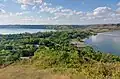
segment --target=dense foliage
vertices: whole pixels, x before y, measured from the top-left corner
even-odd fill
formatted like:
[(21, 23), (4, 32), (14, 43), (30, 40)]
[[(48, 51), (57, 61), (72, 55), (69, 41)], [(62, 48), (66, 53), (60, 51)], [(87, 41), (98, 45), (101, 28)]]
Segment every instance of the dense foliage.
[(46, 28), (51, 29), (62, 30), (75, 29), (83, 29), (89, 27), (86, 25), (48, 25), (50, 26), (46, 26)]
[[(88, 60), (105, 61), (103, 62), (112, 61), (120, 61), (119, 57), (115, 56), (96, 52), (92, 48), (88, 47), (84, 48), (85, 49), (80, 50), (72, 45), (70, 44), (73, 39), (77, 39), (79, 41), (81, 39), (83, 39), (89, 37), (89, 36), (94, 34), (93, 32), (87, 31), (88, 32), (82, 31), (57, 31), (55, 32), (42, 32), (31, 34), (28, 33), (22, 34), (4, 35), (0, 35), (0, 64), (11, 63), (15, 61), (20, 59), (20, 57), (28, 57), (32, 56), (36, 53), (43, 52), (41, 51), (47, 52), (46, 48), (41, 50), (41, 46), (42, 48), (43, 46), (48, 48), (49, 50), (47, 51), (52, 52), (47, 54), (50, 55), (52, 55), (52, 53), (55, 54), (59, 56), (58, 54), (63, 54), (68, 55), (66, 54), (70, 55), (72, 53), (73, 55), (75, 51), (81, 61), (82, 63), (83, 61), (81, 60), (84, 56), (84, 60), (86, 59), (88, 62)], [(39, 52), (36, 51), (40, 50)], [(80, 58), (81, 56), (82, 58)], [(55, 53), (56, 52), (58, 53)]]
[(20, 57), (26, 57), (33, 56), (35, 51), (41, 46), (46, 46), (52, 49), (54, 49), (59, 50), (57, 49), (64, 50), (68, 50), (69, 48), (69, 44), (70, 40), (78, 37), (83, 38), (87, 37), (92, 34), (89, 32), (76, 32), (78, 31), (71, 32), (63, 31), (61, 32), (42, 32), (31, 34), (27, 33), (23, 34), (19, 34), (7, 35), (0, 35), (0, 57), (1, 61), (0, 59), (0, 64), (7, 63), (5, 62), (10, 63), (11, 63), (16, 60), (19, 60)]

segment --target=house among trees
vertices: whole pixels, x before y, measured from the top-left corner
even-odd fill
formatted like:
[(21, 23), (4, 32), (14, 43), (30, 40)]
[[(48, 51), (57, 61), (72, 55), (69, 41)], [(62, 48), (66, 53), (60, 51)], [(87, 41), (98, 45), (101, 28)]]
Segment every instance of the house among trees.
[(71, 42), (71, 45), (73, 45), (78, 48), (83, 48), (87, 46), (83, 43), (85, 42), (80, 42), (74, 41), (76, 42)]
[(20, 57), (20, 59), (24, 60), (28, 60), (32, 58), (31, 56), (27, 57)]

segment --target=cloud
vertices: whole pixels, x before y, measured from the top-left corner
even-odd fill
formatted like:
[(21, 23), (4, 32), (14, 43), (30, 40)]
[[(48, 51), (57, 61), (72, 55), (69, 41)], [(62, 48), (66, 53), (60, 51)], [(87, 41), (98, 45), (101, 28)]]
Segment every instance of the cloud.
[(69, 9), (62, 9), (61, 12), (71, 12), (73, 10)]
[(32, 10), (35, 10), (36, 8), (36, 6), (34, 6), (33, 5)]
[(35, 9), (35, 6), (41, 4), (42, 4), (43, 0), (17, 0), (17, 3), (21, 4), (21, 8), (22, 10), (26, 10), (30, 7), (28, 6), (33, 6), (33, 9)]
[(116, 23), (120, 22), (120, 8), (118, 4), (118, 8), (117, 10), (113, 10), (112, 8), (104, 6), (102, 7), (98, 7), (92, 11), (88, 12), (85, 12), (81, 11), (68, 8), (66, 8), (62, 6), (56, 6), (50, 3), (43, 2), (42, 0), (17, 0), (17, 3), (21, 5), (21, 7), (22, 11), (20, 12), (13, 13), (9, 12), (7, 12), (3, 9), (5, 8), (0, 7), (0, 23), (8, 23), (25, 24), (42, 24), (40, 23), (45, 24), (92, 24), (109, 23)]
[(119, 3), (118, 1), (117, 6), (120, 6), (120, 2)]
[(0, 0), (0, 2), (6, 2), (8, 0)]
[(56, 21), (60, 23), (64, 23), (62, 24), (66, 23), (68, 24), (72, 23), (70, 24), (74, 23), (76, 24), (80, 24), (84, 23), (82, 24), (88, 24), (86, 23), (91, 24), (97, 23), (95, 24), (104, 23), (116, 23), (120, 22), (120, 17), (117, 11), (112, 10), (110, 7), (105, 7), (107, 6), (102, 7), (98, 7), (91, 12), (86, 12), (78, 11), (62, 7), (63, 6), (53, 7), (51, 6), (46, 4), (45, 6), (44, 4), (40, 6), (40, 10), (39, 13), (43, 12), (44, 13), (51, 14), (51, 17), (48, 17), (50, 21), (51, 20)]
[(95, 9), (93, 13), (95, 16), (101, 16), (108, 15), (112, 13), (113, 13), (112, 9), (108, 7), (99, 7)]
[(56, 8), (52, 8), (45, 6), (47, 7), (44, 7), (40, 6), (40, 12), (45, 12), (54, 13), (58, 10)]
[(22, 11), (24, 12), (18, 12), (17, 11), (16, 16), (26, 15), (24, 14), (29, 14), (31, 12), (27, 11)]
[(7, 13), (6, 12), (5, 10), (1, 9), (0, 8), (0, 13), (3, 14)]
[(117, 4), (118, 8), (116, 10), (117, 13), (120, 14), (120, 2)]
[(5, 5), (0, 3), (0, 8), (4, 8), (5, 6)]
[(27, 10), (28, 9), (28, 5), (21, 5), (21, 9), (23, 10)]
[(120, 13), (120, 7), (119, 8), (118, 7), (116, 11), (119, 15)]
[(38, 13), (42, 13), (41, 12), (50, 14), (55, 17), (49, 17), (49, 19), (51, 19), (56, 20), (60, 18), (64, 18), (64, 19), (75, 15), (76, 17), (76, 15), (81, 16), (82, 15), (82, 11), (77, 11), (65, 8), (61, 6), (52, 7), (52, 4), (48, 3), (42, 3), (44, 4), (40, 5), (39, 9), (40, 7), (40, 9)]
[(18, 3), (25, 5), (31, 5), (40, 4), (44, 1), (40, 0), (17, 0)]
[(63, 8), (61, 6), (59, 7), (52, 7), (52, 4), (50, 3), (44, 3), (38, 7), (40, 8), (39, 12), (44, 12), (53, 13), (61, 11), (59, 10)]

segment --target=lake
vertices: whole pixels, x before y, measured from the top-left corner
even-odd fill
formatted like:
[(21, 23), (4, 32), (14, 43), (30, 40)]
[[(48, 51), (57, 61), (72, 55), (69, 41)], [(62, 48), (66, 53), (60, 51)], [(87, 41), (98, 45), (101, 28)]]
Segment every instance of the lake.
[(96, 50), (98, 50), (102, 52), (109, 53), (111, 53), (115, 55), (120, 55), (120, 31), (113, 31), (115, 32), (110, 32), (100, 33), (95, 36), (88, 37), (90, 38), (88, 39), (87, 40), (86, 38), (85, 43), (91, 46)]
[(18, 34), (27, 32), (28, 33), (32, 33), (41, 32), (52, 31), (56, 31), (54, 30), (48, 29), (45, 27), (49, 25), (0, 25), (0, 34)]
[(30, 33), (43, 32), (49, 31), (53, 31), (55, 30), (47, 29), (33, 29), (29, 28), (31, 29), (27, 28), (23, 29), (25, 28), (0, 28), (0, 34), (15, 34), (26, 33), (24, 32)]

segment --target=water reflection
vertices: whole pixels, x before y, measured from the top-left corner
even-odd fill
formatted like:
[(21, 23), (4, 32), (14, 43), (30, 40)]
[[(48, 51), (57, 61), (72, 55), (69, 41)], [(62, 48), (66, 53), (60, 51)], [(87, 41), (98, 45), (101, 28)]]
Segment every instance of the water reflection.
[(102, 33), (95, 36), (91, 36), (89, 39), (85, 40), (85, 44), (86, 43), (92, 46), (95, 50), (99, 50), (103, 52), (117, 54), (115, 55), (120, 55), (120, 31), (115, 32), (117, 31), (113, 32)]

